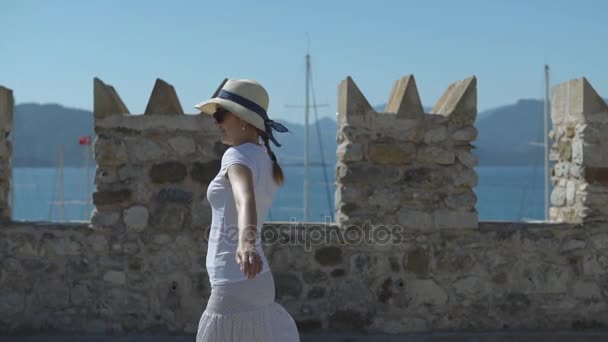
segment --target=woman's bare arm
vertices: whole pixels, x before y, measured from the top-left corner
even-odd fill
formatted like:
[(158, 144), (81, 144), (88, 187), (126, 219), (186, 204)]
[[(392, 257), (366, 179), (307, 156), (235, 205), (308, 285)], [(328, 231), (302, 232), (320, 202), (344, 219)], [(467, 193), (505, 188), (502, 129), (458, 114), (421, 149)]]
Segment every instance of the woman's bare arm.
[(235, 164), (228, 168), (227, 175), (231, 185), (238, 216), (238, 231), (239, 231), (237, 252), (236, 256), (237, 262), (241, 265), (241, 269), (249, 278), (253, 277), (262, 270), (262, 261), (255, 248), (255, 244), (257, 233), (257, 215), (255, 197), (253, 185), (253, 176), (251, 170), (246, 166), (239, 164)]

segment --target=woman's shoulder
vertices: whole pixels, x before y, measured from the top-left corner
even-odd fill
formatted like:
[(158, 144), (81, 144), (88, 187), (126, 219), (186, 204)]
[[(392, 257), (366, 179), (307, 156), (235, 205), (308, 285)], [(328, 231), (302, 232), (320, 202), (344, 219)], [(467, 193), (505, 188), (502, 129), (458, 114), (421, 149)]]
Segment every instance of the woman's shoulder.
[(224, 151), (222, 159), (235, 158), (247, 158), (248, 154), (247, 149), (242, 147), (242, 145), (237, 145), (239, 146), (230, 146)]
[(226, 149), (222, 157), (221, 164), (224, 166), (228, 166), (232, 164), (237, 163), (243, 164), (255, 171), (257, 162), (255, 154), (245, 146), (241, 145), (237, 146), (231, 146)]
[(230, 146), (224, 151), (223, 158), (233, 158), (248, 159), (253, 161), (260, 151), (261, 146), (253, 144), (243, 144)]

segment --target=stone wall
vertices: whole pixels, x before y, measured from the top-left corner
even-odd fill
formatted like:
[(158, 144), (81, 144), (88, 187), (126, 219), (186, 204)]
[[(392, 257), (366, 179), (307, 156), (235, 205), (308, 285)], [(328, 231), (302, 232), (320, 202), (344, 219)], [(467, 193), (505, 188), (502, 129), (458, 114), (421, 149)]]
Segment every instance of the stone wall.
[(144, 115), (131, 115), (112, 86), (105, 85), (100, 79), (94, 79), (94, 119), (96, 136), (94, 149), (97, 165), (93, 198), (95, 209), (90, 219), (95, 229), (108, 229), (118, 234), (137, 233), (147, 229), (167, 231), (199, 230), (210, 224), (210, 209), (206, 200), (207, 185), (217, 173), (223, 152), (227, 147), (219, 142), (219, 133), (210, 116), (202, 115), (184, 115), (178, 99), (172, 86), (161, 80), (157, 80)]
[[(584, 115), (584, 125), (565, 126), (556, 121), (555, 173), (558, 186), (577, 180), (573, 199), (551, 209), (566, 223), (478, 223), (472, 187), (477, 183), (470, 143), (475, 137), (475, 78), (470, 78), (450, 86), (431, 114), (423, 114), (412, 76), (397, 82), (385, 113), (374, 113), (350, 78), (341, 84), (338, 143), (336, 224), (266, 223), (261, 233), (265, 251), (275, 278), (277, 300), (293, 315), (301, 332), (314, 331), (404, 332), (429, 331), (596, 329), (608, 327), (608, 229), (600, 197), (590, 197), (589, 189), (601, 194), (602, 173), (586, 173), (601, 165), (601, 149), (608, 136), (590, 133), (604, 128), (596, 115)], [(209, 180), (215, 175), (223, 149), (208, 117), (183, 114), (172, 86), (158, 80), (144, 115), (131, 115), (112, 87), (95, 80), (95, 154), (98, 166), (91, 223), (59, 224), (2, 221), (0, 234), (0, 334), (56, 332), (118, 334), (141, 332), (164, 334), (194, 334), (210, 290), (204, 263), (211, 212), (204, 197)], [(590, 86), (556, 86), (552, 105), (575, 109), (555, 113), (595, 113), (587, 99), (578, 108), (563, 96), (586, 99)], [(581, 163), (574, 160), (578, 148), (582, 148)], [(13, 120), (4, 111), (2, 125)], [(568, 174), (556, 172), (567, 164)], [(576, 179), (576, 164), (583, 170)]]
[(99, 334), (115, 334), (135, 331), (191, 333), (195, 331), (198, 318), (209, 294), (209, 281), (204, 268), (204, 232), (187, 229), (169, 232), (145, 230), (137, 234), (116, 235), (108, 231), (96, 231), (88, 224), (15, 223), (0, 229), (0, 334), (15, 334), (45, 332), (81, 332)]
[(608, 218), (608, 106), (584, 77), (559, 84), (553, 88), (552, 117), (554, 126), (551, 136), (555, 141), (551, 155), (552, 159), (556, 162), (552, 176), (554, 188), (551, 197), (552, 207), (550, 213), (552, 221), (579, 223), (607, 222)]
[[(608, 232), (604, 228), (583, 229), (579, 226), (547, 224), (481, 223), (478, 229), (438, 230), (415, 230), (407, 228), (393, 235), (391, 241), (380, 244), (340, 234), (341, 227), (309, 224), (298, 226), (265, 224), (265, 250), (275, 278), (277, 299), (293, 316), (301, 332), (330, 331), (387, 332), (547, 329), (591, 329), (608, 327), (606, 300), (608, 293)], [(201, 231), (189, 230), (166, 232), (146, 230), (117, 240), (111, 232), (91, 230), (86, 224), (54, 224), (15, 223), (0, 230), (0, 334), (52, 332), (119, 334), (138, 332), (166, 334), (193, 334), (210, 292), (208, 278), (204, 270), (205, 240)]]
[(476, 198), (473, 188), (477, 183), (477, 175), (474, 169), (477, 161), (471, 150), (471, 142), (477, 137), (477, 129), (473, 126), (476, 116), (476, 78), (472, 77), (451, 85), (433, 109), (431, 114), (424, 114), (413, 75), (396, 82), (384, 113), (378, 113), (374, 111), (351, 78), (344, 79), (339, 88), (338, 132), (337, 139), (338, 144), (336, 174), (336, 220), (343, 225), (382, 224), (401, 224), (409, 227), (425, 229), (444, 228), (472, 228), (477, 226), (478, 216), (475, 208)]
[[(280, 300), (297, 321), (301, 331), (319, 330), (399, 333), (421, 331), (463, 331), (535, 329), (539, 330), (562, 329), (591, 329), (608, 327), (608, 310), (605, 299), (608, 294), (608, 232), (603, 228), (588, 229), (566, 224), (504, 223), (480, 223), (479, 228), (434, 230), (405, 228), (392, 233), (390, 241), (364, 237), (340, 226), (323, 226), (291, 227), (291, 245), (273, 245), (270, 262), (277, 274), (278, 294)], [(371, 233), (365, 229), (355, 231)]]

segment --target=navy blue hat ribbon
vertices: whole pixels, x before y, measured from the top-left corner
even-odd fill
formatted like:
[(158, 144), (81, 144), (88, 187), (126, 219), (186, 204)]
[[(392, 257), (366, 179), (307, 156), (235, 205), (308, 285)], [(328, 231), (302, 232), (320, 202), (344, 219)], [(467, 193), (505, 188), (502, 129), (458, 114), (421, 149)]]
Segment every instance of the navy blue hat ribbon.
[(232, 101), (256, 113), (261, 116), (264, 120), (265, 127), (265, 131), (269, 138), (277, 147), (282, 147), (274, 137), (272, 133), (273, 129), (277, 131), (282, 133), (287, 132), (294, 134), (290, 131), (282, 124), (269, 119), (267, 114), (265, 110), (260, 106), (254, 102), (248, 99), (236, 94), (227, 91), (222, 89), (216, 97)]

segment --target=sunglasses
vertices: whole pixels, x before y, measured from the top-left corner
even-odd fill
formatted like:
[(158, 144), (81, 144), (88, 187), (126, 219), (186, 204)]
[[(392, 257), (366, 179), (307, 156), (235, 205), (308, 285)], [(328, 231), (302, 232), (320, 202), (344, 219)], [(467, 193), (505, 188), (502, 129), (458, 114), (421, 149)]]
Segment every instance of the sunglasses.
[(219, 109), (213, 113), (213, 116), (218, 123), (222, 123), (225, 119), (227, 116), (229, 112), (228, 110), (221, 108)]

